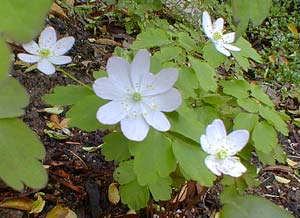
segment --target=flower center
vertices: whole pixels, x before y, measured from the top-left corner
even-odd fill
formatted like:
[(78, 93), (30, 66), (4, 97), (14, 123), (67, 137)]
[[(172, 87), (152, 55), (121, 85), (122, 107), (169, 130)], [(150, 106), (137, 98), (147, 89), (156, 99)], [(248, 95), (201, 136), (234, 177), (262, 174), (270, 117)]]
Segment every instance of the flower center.
[(48, 57), (51, 53), (52, 52), (48, 49), (42, 49), (39, 51), (39, 55), (43, 58), (44, 58)]
[(222, 35), (223, 37), (222, 33), (218, 32), (215, 32), (213, 35), (213, 36), (215, 40), (219, 40), (222, 39)]
[(133, 94), (133, 100), (136, 101), (136, 102), (141, 100), (142, 99), (142, 95), (139, 93), (137, 92)]
[(216, 155), (217, 158), (223, 160), (221, 159), (225, 159), (227, 156), (227, 152), (224, 150), (220, 150), (222, 151), (219, 151)]

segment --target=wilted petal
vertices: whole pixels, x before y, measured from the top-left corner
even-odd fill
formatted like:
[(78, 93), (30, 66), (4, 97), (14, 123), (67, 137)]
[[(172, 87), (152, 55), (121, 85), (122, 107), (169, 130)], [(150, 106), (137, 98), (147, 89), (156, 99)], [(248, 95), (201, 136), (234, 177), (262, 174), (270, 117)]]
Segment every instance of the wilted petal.
[(208, 125), (206, 129), (206, 136), (208, 143), (212, 146), (214, 146), (214, 149), (217, 150), (223, 147), (220, 146), (224, 146), (226, 142), (226, 130), (222, 120), (218, 119), (215, 120), (211, 123), (213, 124)]
[(220, 53), (224, 54), (224, 55), (229, 57), (231, 55), (229, 51), (228, 50), (224, 48), (223, 44), (219, 43), (215, 43), (215, 47)]
[(49, 75), (50, 75), (56, 72), (55, 68), (52, 63), (51, 63), (46, 59), (43, 59), (39, 60), (39, 61), (37, 65), (37, 69), (46, 74)]
[(153, 95), (159, 94), (167, 91), (170, 90), (175, 83), (178, 77), (178, 72), (176, 68), (167, 68), (162, 70), (158, 73), (154, 75), (150, 74), (144, 77), (141, 85), (141, 89), (140, 91), (144, 96)]
[(71, 62), (72, 62), (72, 58), (68, 56), (50, 56), (49, 58), (48, 56), (48, 60), (52, 63), (56, 65), (60, 65), (67, 64)]
[(100, 107), (97, 112), (97, 118), (99, 121), (100, 122), (104, 124), (115, 124), (119, 122), (121, 120), (128, 115), (128, 111), (129, 111), (125, 106), (126, 102), (122, 101), (112, 101)]
[(247, 143), (249, 139), (249, 132), (246, 130), (237, 130), (232, 132), (227, 136), (226, 147), (230, 148), (228, 150), (228, 155), (231, 156), (235, 154), (244, 148), (244, 147)]
[(242, 173), (246, 172), (247, 170), (247, 168), (240, 162), (239, 158), (235, 157), (229, 157), (222, 161), (222, 164), (217, 168), (224, 174), (229, 175), (233, 177), (238, 177), (242, 175)]
[(96, 79), (93, 85), (93, 89), (97, 96), (98, 96), (101, 98), (109, 100), (125, 100), (126, 98), (126, 93), (119, 87), (115, 85), (111, 79), (106, 77), (104, 77)]
[(19, 59), (23, 61), (23, 62), (30, 63), (35, 63), (39, 61), (40, 59), (40, 57), (36, 55), (32, 55), (21, 53), (17, 55)]
[(31, 42), (23, 44), (22, 45), (22, 46), (25, 50), (26, 51), (31, 54), (38, 55), (40, 50), (40, 48), (38, 44), (34, 41), (31, 41)]
[(219, 165), (218, 162), (219, 164), (219, 160), (214, 157), (215, 156), (210, 155), (205, 158), (205, 163), (208, 169), (214, 173), (215, 175), (219, 176), (221, 175), (221, 171), (218, 169)]
[(147, 123), (142, 115), (138, 115), (140, 116), (129, 116), (121, 120), (121, 129), (124, 135), (129, 139), (135, 141), (142, 141), (146, 137), (149, 130), (149, 124)]
[(222, 37), (222, 41), (225, 43), (230, 43), (234, 42), (235, 38), (235, 32), (231, 32), (233, 33), (228, 33), (223, 35)]
[(209, 14), (207, 13), (209, 12), (204, 11), (202, 15), (202, 25), (205, 33), (208, 38), (212, 38), (213, 36), (213, 31), (212, 22)]
[(234, 51), (240, 51), (241, 49), (235, 46), (228, 44), (223, 44), (223, 47), (229, 50)]
[(75, 41), (74, 37), (66, 37), (64, 38), (63, 38), (57, 41), (52, 49), (53, 55), (57, 56), (62, 55), (63, 55), (69, 51), (73, 46), (75, 42)]
[(222, 33), (224, 28), (224, 20), (223, 18), (219, 18), (214, 22), (213, 27), (213, 31), (216, 32)]
[(45, 49), (45, 48), (49, 49), (55, 46), (57, 39), (55, 29), (53, 27), (49, 26), (50, 27), (46, 27), (41, 33), (39, 39), (39, 45), (41, 49)]
[(145, 49), (141, 49), (143, 50), (138, 51), (135, 56), (131, 64), (131, 78), (132, 84), (133, 86), (136, 91), (139, 91), (141, 81), (145, 74), (148, 74), (150, 69), (150, 53)]
[(144, 104), (142, 104), (142, 109), (143, 115), (148, 124), (152, 126), (154, 128), (160, 131), (168, 131), (170, 128), (170, 124), (168, 120), (165, 115), (161, 112), (157, 110), (152, 110), (148, 105)]

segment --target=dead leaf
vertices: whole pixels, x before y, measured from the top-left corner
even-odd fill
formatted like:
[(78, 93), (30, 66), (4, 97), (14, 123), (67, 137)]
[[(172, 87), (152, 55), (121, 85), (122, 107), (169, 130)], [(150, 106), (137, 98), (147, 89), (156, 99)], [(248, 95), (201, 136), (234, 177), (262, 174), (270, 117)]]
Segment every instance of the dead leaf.
[(281, 64), (288, 65), (289, 62), (288, 61), (284, 56), (279, 56), (279, 61)]
[(180, 192), (177, 194), (176, 195), (172, 202), (172, 203), (181, 202), (185, 200), (187, 196), (188, 186), (188, 185), (186, 182), (181, 188)]
[(268, 56), (269, 61), (273, 63), (277, 60), (276, 59), (275, 55), (271, 54), (273, 55)]
[(0, 207), (5, 208), (9, 208), (21, 210), (28, 211), (32, 208), (33, 202), (34, 201), (30, 199), (25, 197), (16, 197), (14, 198), (6, 199), (0, 203)]
[(64, 218), (77, 218), (77, 216), (75, 212), (69, 209), (68, 208), (68, 213), (66, 217)]
[(287, 26), (288, 28), (291, 32), (293, 36), (293, 37), (297, 39), (298, 37), (298, 31), (294, 24), (293, 23), (289, 23)]
[(117, 183), (112, 183), (109, 185), (108, 192), (108, 198), (111, 203), (115, 205), (116, 204), (120, 201), (120, 196), (119, 191), (117, 187)]
[(29, 214), (36, 214), (40, 213), (43, 209), (45, 205), (45, 201), (41, 196), (41, 195), (37, 193), (37, 200), (34, 201), (32, 207), (29, 212)]
[(286, 184), (290, 183), (291, 180), (287, 179), (283, 177), (277, 176), (275, 174), (275, 180), (279, 182), (280, 183)]
[(287, 158), (287, 160), (286, 161), (288, 165), (294, 168), (296, 166), (297, 166), (298, 163), (294, 161)]
[(98, 38), (100, 39), (96, 39), (95, 43), (103, 45), (108, 45), (117, 46), (121, 46), (121, 44), (111, 39), (105, 38)]
[(58, 4), (54, 3), (51, 5), (50, 12), (51, 13), (55, 15), (60, 16), (62, 18), (68, 19), (68, 17), (64, 11)]
[(72, 7), (74, 6), (74, 0), (65, 0), (66, 4), (67, 4)]
[(58, 205), (56, 206), (55, 206), (52, 210), (47, 213), (46, 218), (66, 218), (67, 214), (68, 216), (69, 210), (67, 207), (60, 206), (62, 205)]

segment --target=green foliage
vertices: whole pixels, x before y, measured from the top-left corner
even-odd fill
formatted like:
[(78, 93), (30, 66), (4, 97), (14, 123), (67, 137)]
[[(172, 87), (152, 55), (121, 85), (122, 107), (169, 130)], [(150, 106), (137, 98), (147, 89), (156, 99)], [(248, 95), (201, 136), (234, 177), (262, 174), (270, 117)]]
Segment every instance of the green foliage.
[(254, 145), (258, 151), (262, 151), (264, 153), (268, 153), (272, 151), (272, 146), (275, 144), (277, 144), (277, 140), (278, 141), (276, 132), (272, 126), (271, 126), (266, 122), (257, 122), (255, 126), (253, 131), (252, 138)]
[[(7, 46), (5, 42), (1, 37), (0, 40), (0, 55), (2, 58), (0, 60), (0, 84), (5, 83), (4, 79), (6, 79), (9, 71), (11, 58), (10, 53), (10, 51)], [(1, 91), (0, 93), (1, 95)]]
[(226, 58), (226, 56), (225, 56), (216, 50), (213, 43), (209, 42), (204, 46), (203, 51), (203, 57), (212, 67), (216, 68), (220, 66), (221, 64), (225, 62)]

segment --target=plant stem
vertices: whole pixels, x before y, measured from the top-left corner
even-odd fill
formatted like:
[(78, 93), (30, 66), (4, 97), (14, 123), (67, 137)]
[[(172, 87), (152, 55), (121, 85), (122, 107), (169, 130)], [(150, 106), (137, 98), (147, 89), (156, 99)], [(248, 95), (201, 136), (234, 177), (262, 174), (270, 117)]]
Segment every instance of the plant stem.
[(91, 90), (93, 90), (91, 87), (85, 84), (79, 80), (74, 77), (74, 76), (62, 69), (62, 68), (59, 67), (56, 69), (71, 79), (83, 86)]

